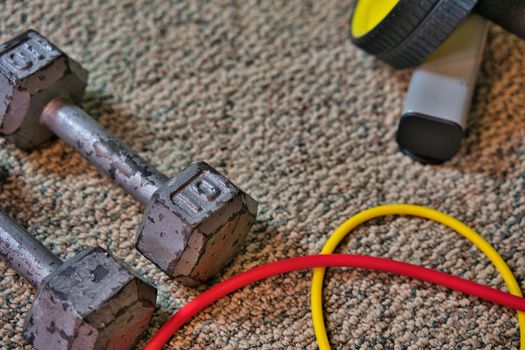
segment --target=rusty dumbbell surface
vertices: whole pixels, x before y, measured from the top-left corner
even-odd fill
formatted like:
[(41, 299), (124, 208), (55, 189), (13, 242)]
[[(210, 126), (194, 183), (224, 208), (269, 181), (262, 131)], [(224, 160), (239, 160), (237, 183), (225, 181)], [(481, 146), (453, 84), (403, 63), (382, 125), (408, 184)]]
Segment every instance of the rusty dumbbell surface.
[(210, 166), (203, 162), (192, 164), (171, 180), (167, 178), (145, 160), (111, 135), (91, 117), (76, 105), (81, 102), (87, 84), (87, 72), (77, 63), (35, 31), (27, 31), (0, 47), (0, 133), (19, 147), (28, 150), (40, 147), (56, 135), (74, 148), (101, 171), (147, 207), (136, 237), (136, 248), (168, 275), (190, 285), (204, 281), (219, 272), (236, 255), (255, 219), (257, 212), (257, 202)]
[(64, 263), (21, 227), (4, 212), (0, 211), (0, 254), (18, 273), (38, 289), (24, 326), (24, 337), (38, 350), (77, 350), (103, 349), (124, 350), (132, 348), (146, 328), (155, 308), (157, 290), (144, 281), (129, 266), (101, 248), (87, 249)]

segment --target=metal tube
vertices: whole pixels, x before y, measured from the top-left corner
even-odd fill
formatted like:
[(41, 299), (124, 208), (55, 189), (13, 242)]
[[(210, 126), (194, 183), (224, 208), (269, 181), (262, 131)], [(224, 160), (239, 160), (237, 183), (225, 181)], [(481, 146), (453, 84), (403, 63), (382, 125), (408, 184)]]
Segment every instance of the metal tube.
[(470, 111), (471, 102), (484, 49), (487, 30), (487, 21), (477, 15), (470, 15), (439, 48), (430, 55), (413, 73), (408, 90), (403, 113), (399, 125), (396, 138), (402, 152), (423, 163), (441, 163), (452, 158), (459, 150)]
[(63, 262), (19, 225), (7, 214), (0, 210), (0, 254), (10, 265), (20, 275), (30, 282), (34, 287), (39, 288), (43, 279), (57, 269)]
[(110, 178), (144, 205), (148, 203), (153, 193), (169, 180), (149, 163), (110, 134), (95, 120), (80, 108), (63, 100), (55, 99), (46, 106), (40, 118), (40, 122), (47, 127), (86, 158), (102, 172)]

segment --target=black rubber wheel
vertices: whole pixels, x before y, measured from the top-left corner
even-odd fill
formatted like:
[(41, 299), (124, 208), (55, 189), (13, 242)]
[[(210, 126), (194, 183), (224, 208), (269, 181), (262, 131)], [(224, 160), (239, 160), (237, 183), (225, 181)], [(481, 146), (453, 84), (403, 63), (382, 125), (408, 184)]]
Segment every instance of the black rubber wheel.
[[(355, 37), (350, 33), (351, 40), (357, 46), (369, 53), (375, 55), (396, 68), (406, 68), (415, 66), (419, 64), (446, 39), (470, 12), (479, 0), (400, 0), (383, 20), (368, 32), (360, 37)], [(351, 17), (352, 22), (355, 10)]]

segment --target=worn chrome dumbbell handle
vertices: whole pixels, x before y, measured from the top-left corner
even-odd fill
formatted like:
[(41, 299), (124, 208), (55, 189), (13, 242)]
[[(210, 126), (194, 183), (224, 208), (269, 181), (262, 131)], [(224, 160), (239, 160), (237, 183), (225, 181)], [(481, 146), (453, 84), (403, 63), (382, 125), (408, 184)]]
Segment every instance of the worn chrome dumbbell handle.
[(34, 287), (39, 288), (43, 279), (62, 265), (62, 261), (19, 225), (9, 216), (0, 210), (0, 253), (15, 271), (31, 283)]
[(80, 108), (64, 100), (54, 99), (46, 106), (40, 118), (40, 122), (51, 130), (59, 137), (85, 157), (102, 172), (109, 177), (140, 202), (146, 206), (149, 202), (152, 195), (169, 180), (144, 159), (109, 133), (94, 119)]

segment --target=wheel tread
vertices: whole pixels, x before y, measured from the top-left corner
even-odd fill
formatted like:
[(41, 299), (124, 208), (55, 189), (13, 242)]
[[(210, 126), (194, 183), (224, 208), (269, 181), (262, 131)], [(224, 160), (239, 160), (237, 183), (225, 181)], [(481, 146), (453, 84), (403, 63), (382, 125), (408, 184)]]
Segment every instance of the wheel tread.
[(476, 4), (478, 0), (400, 0), (399, 2), (385, 18), (385, 19), (368, 33), (361, 37), (357, 38), (350, 36), (353, 43), (367, 52), (377, 56), (386, 62), (397, 68), (405, 68), (417, 65), (442, 43), (468, 14)]

